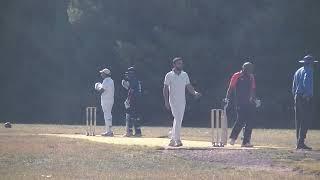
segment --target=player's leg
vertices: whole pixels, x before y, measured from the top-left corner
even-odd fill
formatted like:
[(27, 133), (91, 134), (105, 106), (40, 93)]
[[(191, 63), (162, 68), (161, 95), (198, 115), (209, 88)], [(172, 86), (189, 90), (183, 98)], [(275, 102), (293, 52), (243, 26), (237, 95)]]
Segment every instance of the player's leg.
[(297, 149), (300, 149), (302, 146), (304, 139), (305, 138), (301, 138), (302, 131), (301, 131), (303, 126), (302, 121), (304, 117), (303, 116), (303, 105), (302, 100), (303, 100), (301, 96), (296, 96), (295, 101), (295, 117), (296, 133), (297, 145)]
[(245, 107), (243, 116), (245, 121), (244, 133), (244, 136), (242, 144), (243, 147), (253, 147), (250, 141), (251, 141), (252, 129), (253, 119), (253, 115), (254, 107), (250, 105), (246, 106)]
[(230, 140), (230, 144), (233, 145), (234, 145), (235, 142), (239, 135), (239, 134), (241, 131), (244, 125), (245, 119), (245, 111), (244, 113), (243, 108), (239, 107), (237, 109), (237, 118), (233, 127), (232, 132), (231, 130)]
[(140, 102), (136, 102), (134, 105), (134, 119), (132, 120), (134, 125), (135, 132), (134, 136), (139, 137), (143, 136), (142, 135), (141, 126), (142, 115), (141, 117), (141, 107)]
[(133, 134), (133, 129), (132, 131), (133, 125), (132, 120), (130, 116), (131, 116), (131, 114), (128, 108), (126, 111), (126, 118), (125, 116), (126, 124), (126, 133), (122, 136), (127, 137), (131, 137)]
[(104, 113), (105, 125), (106, 130), (104, 134), (101, 135), (106, 136), (113, 136), (112, 127), (112, 115), (113, 101), (105, 101), (107, 102), (103, 102), (102, 108)]
[(139, 137), (143, 136), (142, 135), (141, 126), (141, 120), (140, 116), (136, 116), (133, 120), (134, 122), (134, 126), (135, 132), (134, 136)]
[(181, 127), (184, 115), (185, 107), (186, 106), (182, 104), (177, 106), (175, 105), (171, 105), (172, 115), (173, 113), (174, 119), (172, 131), (172, 135), (171, 142), (175, 142), (176, 144), (174, 145), (178, 146), (182, 146), (180, 134), (181, 134)]
[(299, 144), (299, 148), (307, 150), (311, 150), (312, 148), (305, 145), (305, 141), (308, 129), (309, 129), (311, 124), (312, 118), (312, 104), (311, 100), (303, 99), (303, 104), (301, 107), (301, 117), (304, 117), (300, 119), (300, 128), (298, 144)]
[[(167, 110), (166, 113), (168, 121), (168, 123), (169, 121), (171, 126), (174, 119), (171, 109), (169, 110)], [(169, 129), (167, 137), (170, 139), (172, 139), (172, 125)]]

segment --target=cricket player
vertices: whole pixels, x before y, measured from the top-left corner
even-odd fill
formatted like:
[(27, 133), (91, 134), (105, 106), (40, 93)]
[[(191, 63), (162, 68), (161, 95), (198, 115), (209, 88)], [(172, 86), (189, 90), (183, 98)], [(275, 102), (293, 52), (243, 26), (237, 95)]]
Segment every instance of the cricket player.
[[(141, 107), (143, 91), (142, 88), (142, 84), (140, 80), (138, 78), (136, 73), (136, 69), (134, 67), (130, 67), (126, 73), (124, 78), (122, 81), (122, 86), (126, 89), (128, 90), (128, 95), (126, 100), (124, 104), (125, 104), (126, 112), (126, 132), (123, 137), (132, 137), (130, 136), (140, 137), (142, 136), (141, 125)], [(133, 132), (133, 127), (134, 129), (134, 135)]]
[(244, 127), (244, 136), (242, 144), (242, 147), (254, 147), (251, 143), (252, 125), (253, 115), (255, 104), (257, 100), (255, 96), (256, 92), (256, 86), (255, 79), (253, 73), (254, 65), (249, 62), (244, 63), (240, 72), (235, 73), (232, 77), (230, 81), (229, 87), (227, 91), (226, 100), (228, 102), (232, 96), (234, 99), (234, 104), (236, 107), (237, 118), (230, 136), (230, 145), (234, 145), (237, 138), (243, 127)]
[(104, 69), (100, 71), (101, 76), (103, 80), (103, 82), (101, 83), (97, 83), (95, 84), (95, 88), (100, 94), (101, 92), (101, 104), (104, 115), (106, 129), (105, 133), (102, 134), (102, 136), (111, 137), (114, 135), (112, 129), (112, 110), (114, 102), (114, 82), (111, 78), (111, 71), (108, 69)]
[(167, 110), (171, 110), (172, 116), (173, 114), (174, 119), (171, 138), (169, 146), (174, 147), (178, 147), (183, 146), (180, 136), (182, 122), (184, 115), (186, 103), (186, 99), (185, 94), (186, 89), (197, 98), (201, 96), (200, 92), (195, 91), (194, 87), (190, 83), (190, 81), (187, 73), (183, 71), (183, 60), (180, 56), (173, 59), (173, 67), (172, 71), (168, 72), (165, 77), (164, 84), (163, 93), (165, 106)]
[(313, 94), (314, 96), (313, 87), (313, 64), (319, 62), (314, 60), (313, 56), (307, 54), (302, 60), (298, 61), (304, 65), (297, 70), (294, 76), (293, 81), (292, 92), (294, 97), (295, 107), (295, 118), (296, 126), (297, 150), (301, 149), (306, 150), (312, 150), (312, 148), (305, 145), (305, 140), (307, 132), (311, 125), (313, 105)]

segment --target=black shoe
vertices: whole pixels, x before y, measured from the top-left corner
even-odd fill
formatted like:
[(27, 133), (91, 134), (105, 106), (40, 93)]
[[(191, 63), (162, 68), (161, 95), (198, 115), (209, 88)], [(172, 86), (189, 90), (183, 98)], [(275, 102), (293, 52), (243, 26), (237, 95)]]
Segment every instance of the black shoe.
[(181, 140), (180, 140), (176, 142), (176, 147), (180, 147), (184, 145), (182, 144)]
[(308, 145), (303, 144), (302, 147), (302, 149), (307, 150), (312, 150), (312, 148), (307, 146)]
[(249, 141), (248, 143), (242, 144), (241, 147), (249, 148), (253, 148), (254, 147)]
[(136, 133), (135, 132), (134, 137), (142, 137), (142, 134), (140, 133)]
[(297, 145), (296, 149), (299, 150), (312, 150), (312, 148), (307, 146), (308, 145), (302, 144), (298, 144), (300, 145)]
[(301, 144), (297, 144), (296, 149), (297, 150), (298, 150), (302, 149), (302, 145)]
[(176, 144), (177, 143), (173, 140), (170, 140), (170, 142), (168, 146), (173, 147), (177, 147)]
[(135, 133), (134, 136), (137, 137), (141, 137), (142, 135), (141, 129), (140, 128), (136, 128), (138, 129), (135, 129)]

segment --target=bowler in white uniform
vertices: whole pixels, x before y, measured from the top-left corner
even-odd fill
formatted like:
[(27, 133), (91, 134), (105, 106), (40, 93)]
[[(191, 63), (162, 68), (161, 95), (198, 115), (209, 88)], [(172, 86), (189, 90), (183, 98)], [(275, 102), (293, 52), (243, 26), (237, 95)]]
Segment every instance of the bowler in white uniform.
[(187, 73), (183, 71), (183, 59), (179, 57), (173, 58), (173, 70), (166, 74), (164, 82), (163, 94), (165, 103), (166, 110), (171, 110), (174, 119), (171, 138), (169, 145), (173, 147), (178, 147), (183, 146), (180, 136), (182, 122), (184, 115), (186, 103), (186, 98), (185, 93), (186, 89), (193, 95), (197, 98), (201, 96), (201, 94), (195, 90), (193, 86), (190, 83), (189, 77)]
[(96, 83), (95, 88), (97, 91), (101, 93), (101, 104), (104, 115), (106, 129), (105, 133), (102, 134), (102, 136), (112, 137), (113, 136), (112, 127), (112, 110), (114, 102), (114, 82), (111, 78), (111, 71), (108, 69), (104, 69), (100, 71), (101, 77), (103, 78), (103, 82), (101, 83)]

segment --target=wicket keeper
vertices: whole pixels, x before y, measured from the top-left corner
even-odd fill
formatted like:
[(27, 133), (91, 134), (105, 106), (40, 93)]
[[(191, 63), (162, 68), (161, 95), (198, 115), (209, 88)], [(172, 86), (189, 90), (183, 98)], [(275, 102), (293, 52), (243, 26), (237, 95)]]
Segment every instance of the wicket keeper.
[[(141, 126), (142, 112), (141, 114), (142, 106), (142, 98), (143, 94), (142, 83), (138, 78), (135, 67), (129, 67), (122, 82), (122, 86), (127, 90), (128, 90), (128, 95), (126, 100), (124, 104), (125, 104), (126, 112), (126, 132), (123, 137), (132, 137), (130, 136), (141, 137), (142, 135)], [(134, 133), (136, 134), (133, 134), (133, 127), (135, 131)]]

